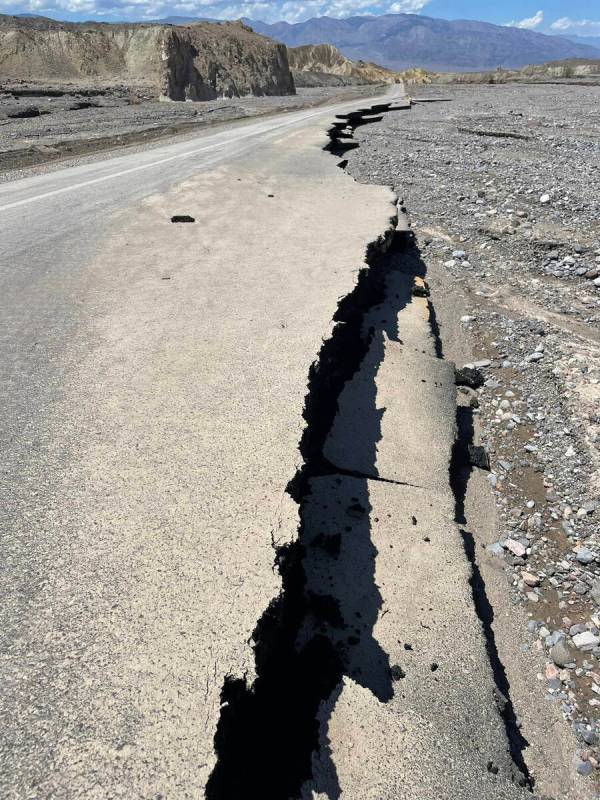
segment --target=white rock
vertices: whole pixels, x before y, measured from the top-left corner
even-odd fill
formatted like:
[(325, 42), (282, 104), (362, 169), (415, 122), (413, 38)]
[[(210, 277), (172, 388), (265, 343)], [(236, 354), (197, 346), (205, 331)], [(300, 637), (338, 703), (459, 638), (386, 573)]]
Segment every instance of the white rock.
[(543, 204), (548, 204), (550, 201), (550, 195), (546, 193), (545, 193), (541, 195), (540, 199), (540, 203)]
[(578, 649), (590, 650), (599, 645), (600, 643), (600, 637), (596, 636), (590, 631), (584, 631), (573, 636), (573, 642)]

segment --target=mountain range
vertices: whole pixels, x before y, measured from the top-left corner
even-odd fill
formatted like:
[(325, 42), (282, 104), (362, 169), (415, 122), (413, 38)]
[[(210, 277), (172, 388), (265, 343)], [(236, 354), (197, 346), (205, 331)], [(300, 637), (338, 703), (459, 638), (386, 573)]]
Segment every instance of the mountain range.
[(256, 31), (291, 46), (326, 43), (336, 46), (348, 59), (375, 62), (398, 71), (414, 66), (443, 71), (469, 71), (493, 69), (497, 67), (518, 68), (526, 65), (573, 58), (600, 59), (600, 49), (559, 36), (543, 34), (528, 30), (469, 20), (445, 20), (411, 14), (388, 14), (379, 16), (356, 16), (344, 19), (321, 17), (294, 24), (283, 22), (268, 24), (248, 19), (242, 20)]
[[(394, 70), (419, 67), (436, 71), (470, 71), (491, 70), (497, 67), (514, 68), (567, 59), (600, 59), (600, 36), (548, 35), (529, 30), (469, 20), (443, 20), (415, 14), (388, 14), (379, 16), (355, 16), (343, 19), (320, 17), (293, 24), (284, 22), (270, 24), (245, 18), (241, 20), (258, 33), (268, 36), (291, 47), (306, 45), (328, 44), (337, 47), (345, 57), (354, 61), (373, 62)], [(219, 22), (205, 17), (169, 16), (152, 22), (165, 25), (183, 25), (200, 22)], [(17, 16), (36, 17), (35, 13)]]

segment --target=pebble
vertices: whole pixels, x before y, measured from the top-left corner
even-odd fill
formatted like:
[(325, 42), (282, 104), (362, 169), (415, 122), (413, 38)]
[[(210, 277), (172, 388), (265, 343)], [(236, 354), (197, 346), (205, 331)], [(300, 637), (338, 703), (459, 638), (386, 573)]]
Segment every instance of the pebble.
[(527, 550), (520, 542), (515, 540), (509, 537), (504, 543), (504, 547), (518, 557), (522, 557), (526, 555)]
[(578, 758), (575, 763), (575, 767), (578, 774), (585, 776), (589, 775), (593, 770), (592, 764), (588, 760), (584, 761)]
[(532, 587), (536, 587), (540, 585), (540, 579), (538, 576), (526, 571), (521, 572), (521, 576), (523, 580), (526, 585)]

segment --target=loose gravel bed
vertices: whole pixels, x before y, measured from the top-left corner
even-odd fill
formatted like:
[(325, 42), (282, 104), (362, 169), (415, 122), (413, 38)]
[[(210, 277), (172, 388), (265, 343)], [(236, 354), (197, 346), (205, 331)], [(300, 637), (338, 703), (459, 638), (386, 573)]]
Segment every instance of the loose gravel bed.
[(355, 134), (362, 146), (348, 154), (349, 170), (359, 181), (391, 184), (404, 199), (427, 267), (434, 305), (443, 304), (446, 288), (459, 293), (464, 307), (460, 325), (473, 357), (470, 365), (482, 378), (458, 389), (461, 402), (472, 410), (477, 435), (489, 457), (489, 485), (498, 509), (499, 540), (488, 545), (488, 555), (504, 569), (507, 584), (506, 607), (521, 606), (529, 616), (521, 647), (540, 654), (539, 693), (558, 705), (578, 740), (573, 753), (573, 772), (597, 781), (600, 769), (600, 87), (506, 85), (471, 87), (429, 87), (418, 91), (423, 98), (447, 98), (450, 102), (416, 104), (410, 112), (389, 113), (380, 124), (361, 127)]

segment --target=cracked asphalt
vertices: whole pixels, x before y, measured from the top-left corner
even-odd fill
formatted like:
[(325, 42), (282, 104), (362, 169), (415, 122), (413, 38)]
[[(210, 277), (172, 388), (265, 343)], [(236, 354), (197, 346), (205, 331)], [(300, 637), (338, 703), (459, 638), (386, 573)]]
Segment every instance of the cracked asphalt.
[[(309, 532), (324, 542), (341, 528), (337, 558), (302, 555), (294, 591), (312, 593), (312, 613), (303, 616), (294, 647), (326, 637), (341, 653), (333, 690), (322, 692), (304, 757), (311, 773), (292, 791), (296, 797), (518, 798), (523, 796), (496, 701), (494, 681), (469, 586), (470, 568), (454, 518), (454, 499), (446, 475), (454, 433), (455, 400), (451, 365), (439, 358), (426, 300), (412, 296), (417, 272), (393, 251), (382, 297), (348, 308), (343, 301), (363, 294), (368, 246), (382, 253), (396, 226), (396, 199), (389, 188), (356, 184), (324, 149), (326, 126), (338, 107), (221, 129), (201, 137), (0, 186), (2, 314), (2, 526), (4, 531), (0, 793), (7, 798), (198, 798), (224, 757), (235, 756), (225, 735), (214, 748), (224, 687), (243, 680), (251, 697), (288, 622), (270, 611), (285, 606), (291, 580), (274, 568), (274, 559)], [(302, 408), (320, 370), (326, 387), (340, 366), (322, 343), (342, 336), (351, 319), (359, 359), (336, 400), (337, 415), (322, 446), (332, 474), (311, 474), (302, 499), (285, 490), (307, 456), (298, 443), (314, 421)], [(259, 774), (262, 797), (282, 797), (266, 769)], [(272, 621), (271, 638), (252, 642), (258, 622)], [(222, 800), (248, 796), (243, 787), (205, 795)], [(325, 607), (334, 630), (311, 630)], [(173, 215), (193, 216), (194, 223), (172, 224)], [(237, 712), (227, 723), (236, 741)], [(344, 626), (353, 641), (340, 642)]]

